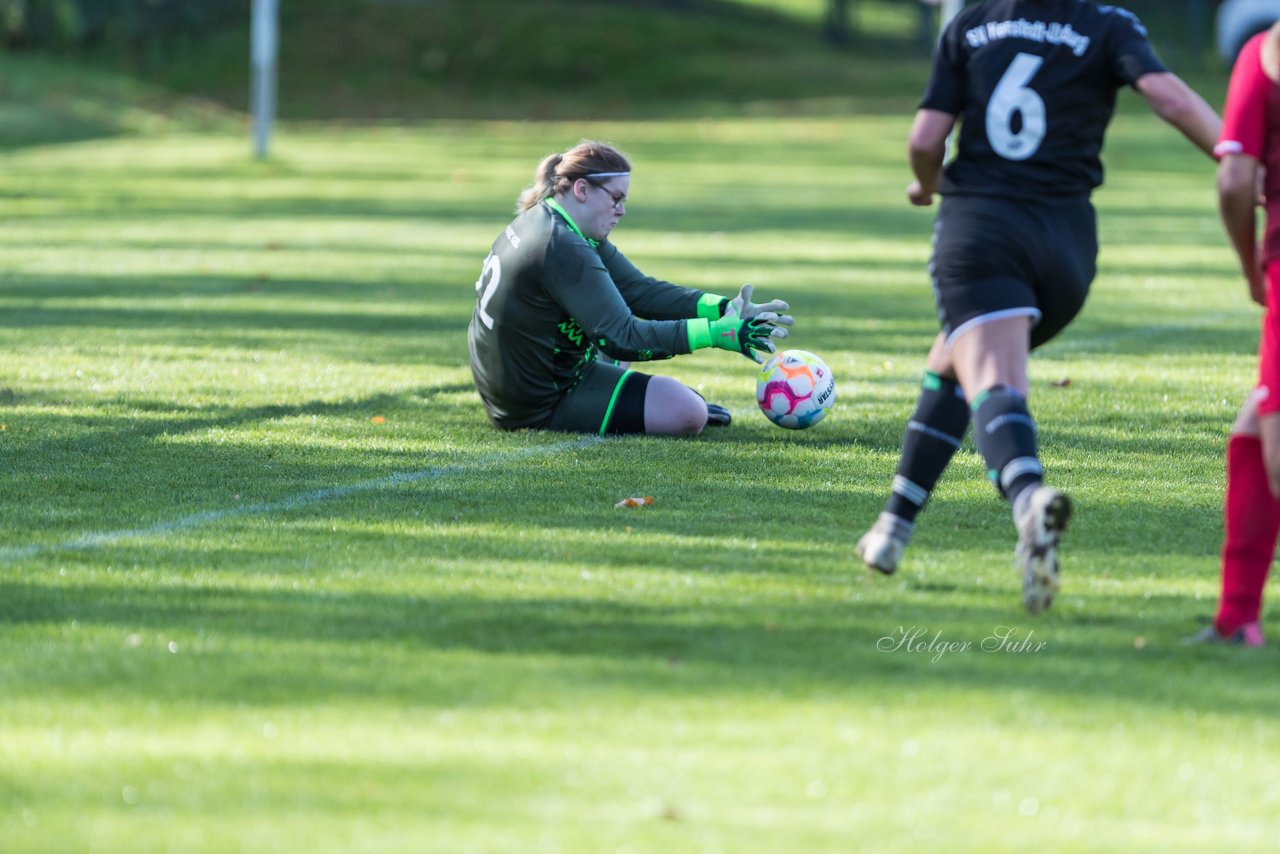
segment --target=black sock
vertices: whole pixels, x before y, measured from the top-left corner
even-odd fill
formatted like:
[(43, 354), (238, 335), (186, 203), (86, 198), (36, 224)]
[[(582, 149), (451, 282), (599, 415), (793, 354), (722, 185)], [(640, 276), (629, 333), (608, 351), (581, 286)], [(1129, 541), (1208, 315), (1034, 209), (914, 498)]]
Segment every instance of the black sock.
[(1036, 425), (1029, 412), (1025, 397), (1014, 388), (998, 384), (978, 395), (972, 404), (976, 444), (986, 463), (988, 478), (1012, 504), (1027, 487), (1039, 484), (1043, 477), (1043, 467), (1038, 459)]
[(892, 493), (884, 511), (912, 523), (960, 446), (970, 421), (970, 412), (958, 382), (927, 371), (922, 384), (922, 390), (914, 413), (908, 423), (904, 436), (900, 460), (893, 481)]

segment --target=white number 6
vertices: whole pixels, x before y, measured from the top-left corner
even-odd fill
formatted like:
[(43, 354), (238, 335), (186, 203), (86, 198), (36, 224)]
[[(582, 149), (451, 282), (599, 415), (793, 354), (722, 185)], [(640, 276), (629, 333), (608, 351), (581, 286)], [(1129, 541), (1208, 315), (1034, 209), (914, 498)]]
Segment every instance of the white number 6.
[[(1046, 132), (1046, 115), (1044, 102), (1038, 93), (1027, 86), (1044, 61), (1042, 57), (1019, 52), (1011, 63), (997, 85), (989, 101), (986, 114), (986, 130), (988, 139), (994, 151), (1005, 159), (1017, 161), (1029, 158), (1039, 149)], [(1022, 125), (1017, 134), (1011, 130), (1014, 112), (1020, 113)]]
[[(476, 290), (479, 295), (477, 310), (478, 316), (488, 329), (492, 330), (494, 326), (494, 319), (487, 312), (487, 306), (492, 299), (500, 282), (501, 276), (501, 265), (500, 258), (494, 254), (490, 254), (486, 259), (480, 276), (476, 283)], [(486, 276), (488, 280), (486, 285)]]

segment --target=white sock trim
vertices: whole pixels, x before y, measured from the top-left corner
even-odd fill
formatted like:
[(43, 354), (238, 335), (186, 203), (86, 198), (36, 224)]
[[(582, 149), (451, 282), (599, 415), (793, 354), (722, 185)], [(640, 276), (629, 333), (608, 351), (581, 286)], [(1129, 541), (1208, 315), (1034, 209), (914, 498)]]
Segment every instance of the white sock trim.
[(1004, 466), (1000, 473), (1000, 483), (1003, 489), (1007, 492), (1013, 482), (1018, 478), (1024, 475), (1031, 474), (1042, 476), (1044, 471), (1042, 465), (1039, 460), (1033, 457), (1022, 457), (1013, 459)]
[(892, 491), (918, 506), (922, 507), (929, 497), (928, 490), (900, 475), (895, 475), (892, 484)]

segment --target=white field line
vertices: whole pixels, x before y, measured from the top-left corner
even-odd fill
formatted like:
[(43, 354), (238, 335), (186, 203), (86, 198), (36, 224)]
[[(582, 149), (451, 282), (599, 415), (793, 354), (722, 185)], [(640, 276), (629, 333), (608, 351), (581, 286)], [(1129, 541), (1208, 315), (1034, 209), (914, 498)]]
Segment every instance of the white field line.
[(278, 500), (198, 512), (136, 528), (82, 533), (69, 539), (54, 542), (0, 547), (0, 564), (61, 551), (87, 551), (128, 540), (167, 535), (212, 524), (232, 518), (288, 512), (323, 502), (341, 499), (355, 494), (371, 492), (470, 471), (476, 468), (516, 459), (590, 447), (607, 440), (596, 435), (566, 442), (502, 452), (475, 459), (465, 464), (424, 468), (416, 471), (398, 472), (380, 478), (348, 485), (319, 489), (301, 493)]

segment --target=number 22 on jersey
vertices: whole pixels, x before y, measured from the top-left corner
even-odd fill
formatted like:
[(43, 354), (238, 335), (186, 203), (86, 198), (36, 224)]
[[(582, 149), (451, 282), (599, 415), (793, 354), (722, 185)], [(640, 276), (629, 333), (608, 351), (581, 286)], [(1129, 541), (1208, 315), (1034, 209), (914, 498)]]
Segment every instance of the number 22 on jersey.
[(491, 330), (494, 328), (494, 319), (487, 311), (487, 307), (494, 295), (501, 279), (501, 262), (499, 256), (491, 253), (486, 259), (480, 276), (476, 283), (476, 289), (478, 296), (477, 314), (486, 327)]
[[(1014, 58), (997, 84), (988, 102), (985, 125), (989, 143), (994, 151), (1005, 159), (1018, 161), (1028, 159), (1039, 149), (1046, 132), (1046, 117), (1045, 104), (1041, 96), (1028, 85), (1044, 61), (1043, 57), (1020, 52)], [(1014, 113), (1020, 114), (1021, 126), (1017, 132), (1013, 131)]]

